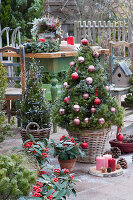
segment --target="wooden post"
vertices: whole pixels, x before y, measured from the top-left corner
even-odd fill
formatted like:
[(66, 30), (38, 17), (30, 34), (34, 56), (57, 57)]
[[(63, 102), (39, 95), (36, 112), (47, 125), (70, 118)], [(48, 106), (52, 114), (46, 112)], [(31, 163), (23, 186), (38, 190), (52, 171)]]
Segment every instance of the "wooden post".
[(133, 41), (131, 44), (131, 69), (133, 73)]
[(24, 48), (22, 45), (20, 48), (20, 63), (21, 73), (21, 77), (22, 91), (22, 95), (24, 95), (26, 86), (25, 73), (25, 53)]
[(109, 43), (109, 80), (111, 84), (112, 80), (112, 66), (113, 68), (112, 64), (113, 66), (112, 60), (113, 62), (112, 55), (113, 57), (112, 52), (112, 46), (113, 42), (111, 40)]

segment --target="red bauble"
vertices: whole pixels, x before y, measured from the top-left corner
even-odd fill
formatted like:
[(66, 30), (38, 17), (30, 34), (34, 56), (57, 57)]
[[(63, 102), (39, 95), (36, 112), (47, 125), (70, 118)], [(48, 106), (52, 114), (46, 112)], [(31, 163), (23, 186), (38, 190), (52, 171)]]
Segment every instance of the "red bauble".
[(91, 77), (87, 77), (86, 80), (87, 85), (88, 84), (92, 84), (93, 80)]
[(101, 102), (102, 101), (98, 98), (95, 98), (94, 103), (94, 105), (99, 105)]
[(95, 51), (94, 50), (93, 54), (92, 54), (94, 58), (98, 58), (99, 57), (99, 53)]
[(119, 141), (123, 141), (124, 140), (124, 136), (121, 134), (120, 133), (117, 137), (118, 142)]
[(65, 113), (65, 109), (64, 108), (60, 108), (59, 113), (61, 114), (59, 115), (64, 115)]
[(92, 65), (91, 64), (88, 68), (88, 69), (89, 72), (93, 72), (95, 69), (96, 68)]
[(88, 145), (88, 142), (87, 144), (84, 140), (84, 142), (80, 144), (81, 148), (83, 149), (87, 149)]
[(96, 112), (96, 108), (94, 107), (93, 107), (90, 109), (91, 113), (95, 113)]
[(82, 41), (81, 41), (83, 45), (87, 45), (88, 44), (88, 40), (86, 39), (82, 39)]
[(113, 107), (111, 107), (110, 110), (112, 112), (116, 112), (116, 109)]
[(84, 57), (80, 56), (79, 58), (78, 56), (78, 61), (79, 63), (83, 63), (84, 61)]
[(64, 103), (67, 104), (69, 103), (70, 99), (70, 97), (65, 97), (64, 99)]
[(73, 122), (75, 125), (79, 125), (80, 123), (80, 119), (78, 117), (74, 119)]
[(99, 121), (99, 124), (103, 125), (105, 122), (104, 118), (101, 118), (97, 121)]
[(78, 112), (80, 110), (80, 106), (76, 104), (73, 106), (73, 110), (76, 112)]
[(83, 96), (84, 99), (88, 99), (89, 98), (89, 94), (88, 93), (84, 93)]
[(84, 123), (87, 124), (89, 123), (89, 118), (87, 117), (85, 118), (84, 119)]
[(75, 65), (76, 63), (73, 61), (72, 60), (69, 64), (70, 67)]
[(78, 76), (77, 72), (75, 72), (71, 74), (71, 78), (74, 80), (77, 80), (78, 78)]
[(64, 88), (67, 88), (68, 84), (67, 82), (64, 82), (63, 85)]

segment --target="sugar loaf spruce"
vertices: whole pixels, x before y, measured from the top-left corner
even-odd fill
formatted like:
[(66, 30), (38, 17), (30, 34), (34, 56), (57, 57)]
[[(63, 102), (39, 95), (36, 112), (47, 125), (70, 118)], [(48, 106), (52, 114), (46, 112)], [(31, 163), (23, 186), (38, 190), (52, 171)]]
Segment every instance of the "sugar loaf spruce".
[(70, 65), (69, 69), (67, 73), (66, 80), (64, 80), (62, 96), (60, 98), (56, 103), (54, 107), (54, 119), (57, 124), (61, 127), (71, 131), (94, 130), (101, 129), (109, 127), (113, 124), (118, 126), (123, 123), (123, 119), (124, 111), (122, 107), (121, 108), (115, 99), (109, 94), (109, 89), (103, 67), (98, 63), (97, 54), (93, 53), (88, 44), (83, 45), (83, 42), (82, 45), (76, 56), (74, 61), (69, 64)]

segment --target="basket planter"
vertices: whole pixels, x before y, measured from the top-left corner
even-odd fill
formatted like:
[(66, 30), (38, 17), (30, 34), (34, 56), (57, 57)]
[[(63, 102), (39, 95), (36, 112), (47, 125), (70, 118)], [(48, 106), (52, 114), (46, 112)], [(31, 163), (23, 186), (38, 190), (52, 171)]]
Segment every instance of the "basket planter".
[(71, 172), (72, 172), (75, 166), (77, 159), (77, 158), (70, 160), (60, 160), (58, 157), (58, 161), (60, 165), (61, 170), (62, 169), (66, 168), (67, 169)]
[(70, 137), (74, 137), (78, 139), (81, 142), (83, 142), (85, 137), (85, 142), (89, 143), (88, 144), (88, 145), (87, 149), (83, 149), (84, 152), (85, 150), (86, 156), (85, 158), (78, 157), (77, 161), (87, 163), (96, 163), (96, 157), (102, 154), (103, 154), (106, 141), (107, 141), (107, 137), (110, 130), (111, 129), (105, 129), (103, 130), (91, 131), (87, 130), (89, 131), (79, 132), (72, 132), (68, 131), (68, 133)]
[(118, 147), (121, 151), (123, 153), (128, 153), (133, 152), (133, 143), (127, 143), (117, 142), (113, 140), (110, 140), (109, 142), (112, 148), (113, 147)]
[[(23, 129), (23, 127), (20, 131), (23, 142), (24, 142), (29, 139), (29, 134), (33, 135), (35, 139), (36, 138), (39, 138), (39, 140), (43, 140), (45, 138), (49, 139), (51, 128), (51, 126), (48, 127), (50, 128), (42, 128), (41, 130), (38, 124), (34, 122), (30, 122), (27, 126), (26, 129)], [(30, 127), (34, 125), (35, 127), (36, 125), (36, 130), (31, 130)]]

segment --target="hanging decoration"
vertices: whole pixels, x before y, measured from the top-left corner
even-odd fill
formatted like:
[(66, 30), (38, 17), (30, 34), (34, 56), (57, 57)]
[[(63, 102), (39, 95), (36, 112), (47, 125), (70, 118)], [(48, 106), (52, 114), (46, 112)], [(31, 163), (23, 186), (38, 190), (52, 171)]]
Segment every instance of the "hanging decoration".
[(78, 78), (78, 74), (79, 73), (75, 72), (71, 74), (71, 78), (74, 80), (77, 80)]
[(84, 57), (80, 56), (79, 58), (78, 56), (78, 61), (79, 63), (83, 63), (84, 61)]
[(92, 84), (93, 80), (91, 77), (87, 77), (86, 80), (87, 85), (88, 84)]
[(97, 121), (99, 121), (99, 124), (103, 125), (105, 122), (104, 118), (101, 118)]
[(84, 136), (83, 138), (84, 140), (80, 145), (82, 149), (87, 149), (88, 147), (88, 143), (86, 143), (85, 138)]
[(78, 117), (74, 119), (73, 122), (74, 124), (78, 126), (80, 123), (80, 119)]
[(83, 45), (87, 45), (88, 44), (88, 40), (86, 39), (82, 39), (82, 41), (81, 41)]
[(83, 96), (84, 99), (88, 99), (89, 98), (89, 94), (88, 93), (84, 93)]
[(93, 72), (95, 69), (96, 68), (92, 65), (91, 64), (88, 68), (88, 69), (89, 72)]
[(75, 66), (76, 63), (73, 61), (72, 60), (69, 64), (70, 67)]
[(79, 112), (80, 110), (80, 106), (76, 104), (73, 106), (73, 110), (76, 112)]

